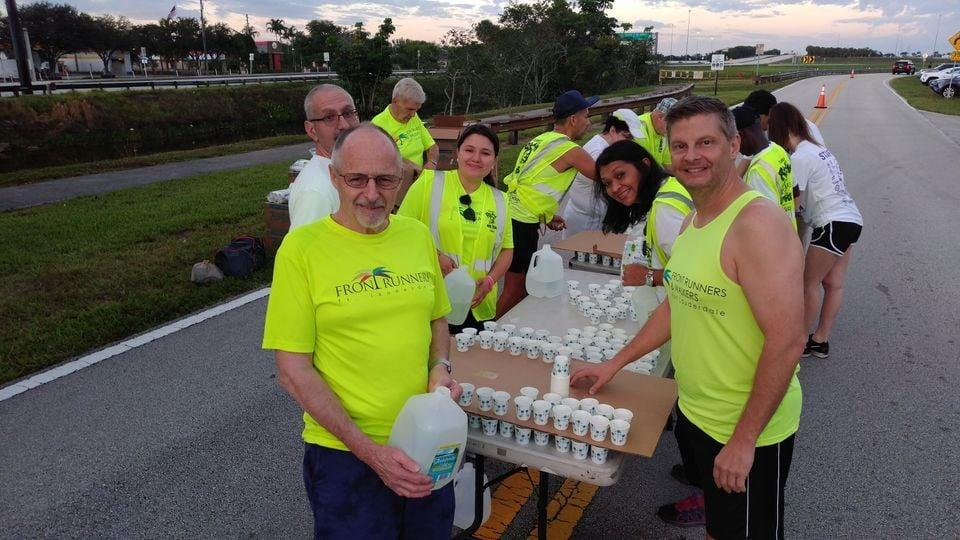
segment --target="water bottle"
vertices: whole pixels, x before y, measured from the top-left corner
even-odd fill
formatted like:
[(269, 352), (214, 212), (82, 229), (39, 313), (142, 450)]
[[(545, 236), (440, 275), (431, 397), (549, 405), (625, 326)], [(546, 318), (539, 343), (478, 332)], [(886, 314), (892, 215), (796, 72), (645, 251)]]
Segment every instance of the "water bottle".
[(563, 275), (563, 261), (561, 256), (552, 250), (549, 244), (545, 244), (542, 248), (533, 254), (526, 278), (526, 290), (531, 296), (543, 298), (552, 298), (561, 295), (566, 287)]
[(446, 316), (448, 323), (455, 325), (460, 325), (465, 321), (470, 310), (476, 287), (475, 281), (473, 279), (463, 267), (457, 267), (444, 277), (445, 286), (451, 306), (451, 312)]
[(412, 396), (407, 400), (396, 419), (392, 428), (388, 445), (402, 450), (412, 459), (420, 465), (420, 471), (434, 479), (433, 490), (440, 489), (453, 480), (463, 460), (468, 430), (468, 421), (466, 413), (452, 400), (449, 389), (439, 385), (433, 392)]
[[(454, 525), (461, 529), (466, 529), (473, 523), (475, 516), (475, 493), (476, 472), (473, 463), (464, 463), (463, 469), (457, 475), (454, 486), (455, 496), (455, 506)], [(490, 490), (488, 486), (483, 492), (482, 518), (481, 523), (485, 522), (491, 516), (491, 497)], [(485, 474), (482, 480), (486, 485), (487, 479)]]

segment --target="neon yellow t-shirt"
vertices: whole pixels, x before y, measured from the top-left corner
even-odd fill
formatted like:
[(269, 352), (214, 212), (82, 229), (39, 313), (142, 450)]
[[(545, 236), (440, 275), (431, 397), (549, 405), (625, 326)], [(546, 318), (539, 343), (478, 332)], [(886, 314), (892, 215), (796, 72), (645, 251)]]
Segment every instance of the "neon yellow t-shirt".
[(394, 118), (388, 106), (382, 112), (374, 117), (371, 122), (385, 130), (395, 141), (402, 157), (409, 160), (418, 166), (423, 167), (423, 155), (426, 150), (436, 144), (425, 126), (417, 114), (404, 124)]
[[(343, 227), (330, 217), (299, 228), (285, 237), (276, 259), (262, 347), (268, 349), (313, 354), (313, 365), (361, 431), (378, 443), (386, 443), (396, 416), (409, 397), (427, 391), (431, 321), (445, 316), (450, 310), (433, 242), (427, 227), (415, 220), (393, 215), (387, 228), (378, 234), (362, 234)], [(347, 450), (343, 443), (304, 412), (303, 441), (330, 448)]]

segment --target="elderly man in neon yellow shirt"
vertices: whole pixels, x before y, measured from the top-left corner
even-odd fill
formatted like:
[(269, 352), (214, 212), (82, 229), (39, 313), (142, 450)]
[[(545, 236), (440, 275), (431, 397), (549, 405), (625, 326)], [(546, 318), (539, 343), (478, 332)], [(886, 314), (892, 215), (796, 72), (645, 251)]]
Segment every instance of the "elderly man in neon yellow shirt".
[(393, 137), (403, 159), (405, 170), (414, 169), (416, 178), (422, 169), (436, 169), (439, 157), (439, 148), (419, 117), (417, 112), (426, 100), (426, 95), (421, 85), (411, 78), (403, 78), (394, 85), (391, 103), (370, 121), (380, 127)]
[(666, 134), (666, 126), (665, 115), (677, 103), (677, 99), (668, 97), (661, 100), (651, 112), (638, 116), (639, 126), (635, 125), (632, 120), (627, 122), (631, 127), (632, 132), (639, 132), (641, 136), (634, 135), (634, 141), (646, 149), (662, 168), (673, 176), (672, 160)]

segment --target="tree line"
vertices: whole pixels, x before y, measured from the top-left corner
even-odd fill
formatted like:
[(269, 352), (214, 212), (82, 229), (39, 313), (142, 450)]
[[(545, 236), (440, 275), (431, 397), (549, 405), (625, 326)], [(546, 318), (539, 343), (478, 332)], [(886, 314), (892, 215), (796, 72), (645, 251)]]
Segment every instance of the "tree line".
[(838, 58), (863, 57), (883, 57), (882, 53), (871, 48), (826, 47), (807, 45), (806, 50), (807, 54), (819, 57)]

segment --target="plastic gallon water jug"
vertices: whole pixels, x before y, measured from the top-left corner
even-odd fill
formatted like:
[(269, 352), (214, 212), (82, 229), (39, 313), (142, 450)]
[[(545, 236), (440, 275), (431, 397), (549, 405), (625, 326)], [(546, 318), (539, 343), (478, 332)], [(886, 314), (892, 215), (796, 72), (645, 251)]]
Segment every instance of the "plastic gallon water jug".
[(542, 248), (533, 254), (526, 278), (527, 293), (535, 297), (550, 298), (558, 296), (564, 292), (565, 288), (563, 273), (563, 261), (561, 256), (552, 250), (549, 244), (545, 244)]
[[(475, 492), (476, 472), (472, 463), (465, 463), (462, 470), (457, 475), (454, 488), (455, 494), (455, 506), (454, 525), (461, 529), (465, 529), (472, 525), (475, 515)], [(485, 522), (490, 516), (492, 510), (490, 488), (488, 487), (483, 492), (482, 518), (481, 523)], [(482, 481), (486, 485), (487, 479), (485, 474)]]
[(444, 278), (445, 286), (452, 310), (446, 318), (450, 324), (459, 325), (465, 321), (469, 312), (475, 292), (476, 286), (475, 282), (463, 267), (459, 267), (448, 273)]
[(445, 387), (437, 387), (434, 392), (416, 395), (409, 398), (400, 412), (393, 426), (389, 440), (389, 446), (399, 448), (420, 465), (421, 472), (431, 477), (434, 481), (433, 490), (439, 489), (454, 479), (464, 457), (468, 428), (467, 414), (451, 399), (449, 389)]

